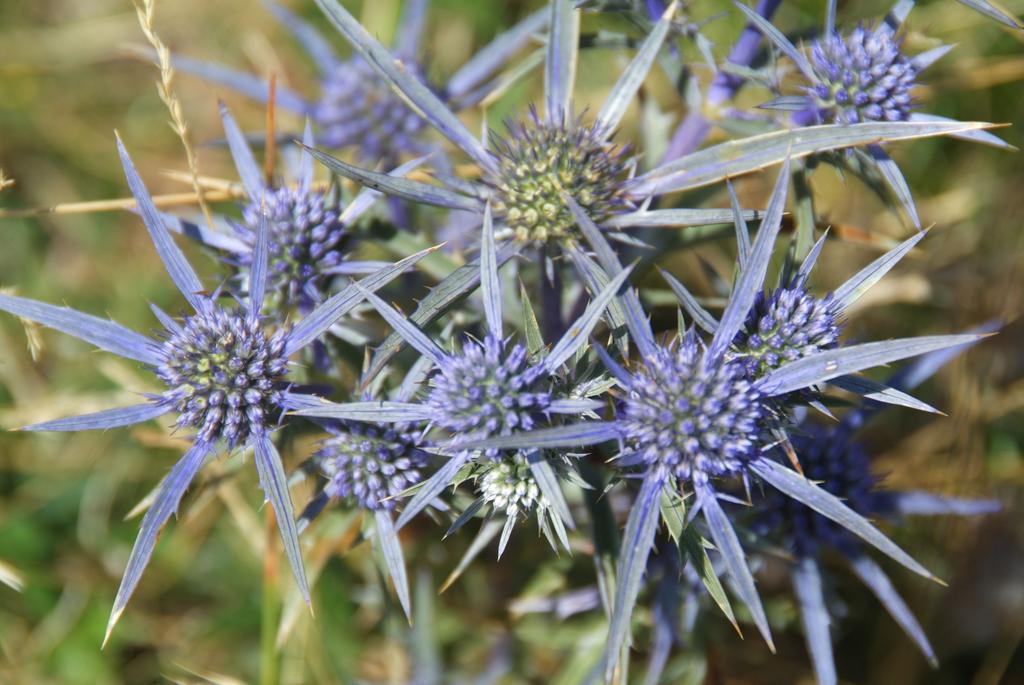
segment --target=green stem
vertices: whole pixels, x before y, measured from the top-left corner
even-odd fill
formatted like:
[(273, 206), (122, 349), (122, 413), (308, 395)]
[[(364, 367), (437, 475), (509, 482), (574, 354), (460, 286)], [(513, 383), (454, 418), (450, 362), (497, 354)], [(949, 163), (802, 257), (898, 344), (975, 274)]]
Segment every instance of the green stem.
[(279, 662), (276, 644), (276, 636), (280, 610), (278, 590), (278, 574), (275, 541), (275, 523), (273, 510), (267, 506), (265, 546), (262, 587), (261, 608), (260, 675), (260, 685), (276, 685), (279, 681)]
[(792, 168), (792, 175), (796, 208), (795, 214), (796, 228), (796, 239), (794, 251), (795, 262), (798, 267), (807, 256), (815, 240), (815, 216), (812, 191), (810, 185), (806, 166), (802, 163), (795, 163)]

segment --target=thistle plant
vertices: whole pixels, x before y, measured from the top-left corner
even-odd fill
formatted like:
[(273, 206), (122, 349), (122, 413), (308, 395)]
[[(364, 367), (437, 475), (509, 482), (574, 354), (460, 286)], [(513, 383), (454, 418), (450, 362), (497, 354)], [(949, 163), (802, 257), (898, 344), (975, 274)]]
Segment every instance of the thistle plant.
[[(881, 136), (889, 140), (976, 130), (979, 126), (952, 122), (874, 122), (851, 127), (844, 124), (818, 127), (809, 135), (790, 130), (751, 138), (738, 148), (730, 142), (670, 161), (636, 177), (629, 171), (624, 148), (611, 141), (668, 35), (677, 4), (668, 6), (589, 124), (572, 114), (584, 109), (571, 98), (578, 58), (579, 10), (568, 0), (551, 1), (548, 39), (544, 67), (544, 115), (539, 117), (532, 109), (489, 149), (462, 124), (445, 102), (399, 66), (401, 60), (373, 38), (337, 0), (318, 0), (318, 5), (362, 58), (424, 116), (425, 120), (467, 156), (480, 170), (481, 178), (475, 182), (438, 173), (439, 185), (393, 178), (348, 163), (315, 149), (314, 156), (335, 172), (393, 196), (462, 213), (482, 224), (485, 205), (492, 206), (501, 261), (527, 248), (540, 250), (549, 277), (554, 271), (552, 255), (566, 254), (592, 291), (600, 285), (581, 258), (582, 234), (574, 229), (565, 208), (577, 204), (580, 212), (616, 242), (635, 242), (623, 232), (631, 228), (701, 226), (730, 220), (729, 211), (700, 209), (649, 209), (645, 206), (664, 194), (690, 189), (762, 168), (765, 163), (873, 142)], [(438, 288), (463, 294), (477, 285), (475, 279), (455, 274)], [(425, 325), (442, 311), (428, 297), (411, 317), (417, 325)], [(391, 338), (374, 361), (373, 371), (379, 371), (401, 343)]]
[[(633, 178), (630, 148), (612, 142), (631, 101), (651, 69), (671, 27), (677, 4), (673, 3), (664, 12), (606, 98), (591, 124), (575, 113), (585, 109), (571, 97), (578, 60), (579, 10), (568, 0), (550, 3), (549, 38), (545, 54), (544, 115), (533, 104), (522, 118), (508, 121), (506, 136), (493, 135), (492, 150), (476, 139), (441, 100), (395, 65), (396, 57), (377, 41), (335, 0), (318, 0), (318, 5), (355, 49), (397, 90), (423, 112), (424, 118), (481, 169), (481, 178), (473, 183), (440, 174), (441, 187), (419, 182), (396, 181), (314, 150), (314, 155), (333, 171), (395, 196), (425, 204), (473, 214), (482, 223), (484, 206), (491, 205), (499, 241), (508, 238), (515, 249), (555, 246), (570, 252), (583, 241), (564, 199), (567, 195), (614, 239), (628, 242), (621, 229), (645, 226), (691, 226), (718, 223), (730, 215), (720, 210), (637, 211), (636, 207), (664, 193), (690, 186), (672, 186), (676, 167), (659, 167), (642, 176)], [(714, 173), (716, 179), (725, 177), (706, 160), (692, 174)], [(706, 179), (693, 185), (713, 182)]]
[[(789, 404), (823, 383), (848, 376), (868, 368), (976, 340), (976, 335), (931, 336), (822, 349), (783, 363), (765, 373), (748, 374), (748, 357), (731, 350), (743, 328), (761, 291), (781, 223), (789, 172), (785, 163), (755, 240), (741, 255), (736, 285), (720, 321), (711, 324), (705, 311), (703, 323), (714, 331), (706, 345), (692, 328), (667, 346), (657, 342), (642, 311), (625, 315), (640, 358), (631, 366), (623, 366), (598, 347), (605, 364), (624, 390), (615, 420), (542, 429), (470, 443), (475, 448), (501, 448), (528, 440), (535, 447), (557, 448), (599, 444), (614, 436), (620, 440), (617, 462), (623, 469), (638, 469), (642, 484), (627, 524), (617, 569), (617, 585), (605, 663), (607, 675), (613, 674), (629, 632), (630, 618), (659, 522), (663, 492), (687, 486), (691, 488), (716, 548), (762, 636), (772, 648), (770, 629), (738, 537), (718, 500), (720, 480), (755, 478), (824, 516), (920, 575), (933, 576), (848, 505), (775, 459), (781, 434), (784, 441)], [(849, 280), (834, 296), (841, 303), (862, 292), (896, 261), (890, 253)], [(608, 242), (592, 227), (585, 229), (603, 268), (610, 274), (623, 273)], [(866, 393), (878, 390), (875, 384), (852, 381), (846, 387)], [(633, 306), (625, 293), (619, 303), (628, 312)], [(802, 267), (801, 278), (815, 261), (812, 257)]]
[[(947, 118), (917, 112), (912, 90), (918, 85), (918, 75), (949, 52), (953, 46), (940, 46), (911, 57), (905, 53), (898, 33), (914, 2), (897, 2), (883, 21), (873, 28), (863, 24), (844, 34), (835, 29), (835, 0), (828, 2), (823, 36), (813, 41), (808, 56), (758, 12), (734, 0), (755, 27), (765, 35), (779, 51), (791, 60), (805, 82), (802, 95), (779, 97), (762, 106), (766, 108), (792, 111), (792, 125), (807, 126), (824, 123), (855, 124), (874, 121), (897, 122), (950, 122)], [(870, 143), (856, 157), (855, 172), (868, 175), (870, 181), (887, 189), (898, 201), (915, 227), (920, 228), (921, 223), (907, 183), (898, 167), (878, 143)], [(1003, 148), (1009, 147), (1004, 141), (984, 130), (952, 133), (956, 137)], [(852, 150), (846, 159), (836, 161), (848, 164), (858, 151)]]
[[(407, 618), (415, 611), (403, 547), (423, 513), (448, 528), (431, 550), (474, 521), (482, 524), (444, 590), (493, 539), (505, 564), (513, 529), (531, 519), (566, 565), (585, 557), (597, 575), (581, 588), (561, 587), (574, 613), (592, 611), (604, 643), (586, 682), (626, 682), (634, 619), (649, 616), (653, 632), (644, 685), (657, 685), (679, 631), (693, 628), (701, 587), (736, 626), (727, 590), (738, 599), (772, 651), (772, 629), (754, 578), (764, 550), (783, 547), (791, 561), (796, 600), (819, 682), (836, 683), (819, 554), (837, 550), (930, 660), (936, 658), (920, 626), (870, 555), (872, 547), (923, 578), (935, 577), (875, 524), (910, 514), (976, 514), (994, 510), (995, 503), (884, 489), (855, 433), (881, 405), (938, 412), (909, 391), (987, 331), (851, 343), (845, 325), (854, 304), (927, 237), (916, 231), (830, 291), (819, 291), (819, 255), (833, 246), (816, 213), (807, 173), (821, 161), (887, 184), (915, 224), (921, 224), (905, 179), (887, 152), (893, 142), (951, 135), (1005, 147), (982, 123), (954, 121), (922, 113), (914, 96), (922, 72), (950, 49), (907, 52), (900, 29), (914, 3), (900, 0), (883, 22), (837, 28), (835, 2), (826, 3), (825, 31), (804, 50), (770, 22), (779, 0), (737, 6), (749, 23), (722, 64), (699, 24), (677, 24), (681, 3), (552, 0), (475, 53), (443, 86), (426, 81), (436, 70), (420, 61), (427, 2), (408, 0), (392, 49), (385, 48), (336, 0), (316, 3), (354, 52), (343, 60), (316, 29), (282, 6), (266, 5), (311, 55), (322, 86), (316, 98), (270, 87), (255, 76), (178, 56), (173, 65), (307, 118), (294, 166), (279, 176), (261, 170), (249, 141), (226, 107), (220, 107), (224, 133), (244, 194), (234, 218), (212, 215), (202, 225), (159, 211), (119, 141), (121, 160), (136, 207), (160, 258), (189, 309), (176, 318), (152, 306), (162, 330), (149, 336), (71, 309), (0, 293), (0, 310), (73, 336), (147, 367), (163, 385), (134, 406), (36, 423), (23, 430), (71, 432), (167, 420), (191, 445), (154, 490), (106, 627), (108, 639), (150, 560), (159, 534), (208, 459), (251, 450), (298, 588), (292, 608), (311, 603), (299, 537), (330, 534), (313, 521), (330, 506), (346, 509), (372, 546)], [(705, 93), (692, 81), (677, 93), (689, 108), (672, 141), (647, 131), (662, 98), (639, 97), (656, 69), (682, 86), (682, 41), (693, 40), (713, 75)], [(711, 274), (718, 303), (695, 297), (664, 255), (702, 240), (735, 242), (734, 273)], [(576, 74), (588, 45), (632, 46), (602, 103), (585, 102), (575, 90)], [(753, 66), (763, 36), (795, 66), (798, 85), (752, 112), (733, 106), (733, 96), (748, 79), (778, 89), (776, 65)], [(356, 258), (375, 250), (379, 232), (360, 230), (360, 219), (384, 196), (412, 204), (386, 248), (406, 257), (393, 264)], [(614, 43), (603, 32), (581, 37), (582, 12), (621, 11), (643, 35)], [(772, 167), (781, 167), (764, 210), (741, 206), (732, 181)], [(488, 121), (488, 105), (541, 64), (535, 100), (510, 105), (504, 127)], [(200, 278), (173, 240), (173, 231), (194, 238), (220, 255), (217, 272)], [(356, 314), (366, 316), (356, 354), (313, 355)], [(678, 302), (677, 327), (662, 328), (664, 295), (649, 287), (648, 267), (658, 268)], [(363, 188), (344, 202), (338, 182), (316, 183), (313, 161)], [(781, 237), (790, 181), (795, 187), (794, 238), (788, 246)], [(418, 250), (458, 224), (466, 233), (445, 251)], [(863, 372), (916, 357), (920, 358), (884, 383)], [(450, 673), (417, 661), (416, 683), (449, 682)], [(504, 291), (519, 277), (523, 316), (515, 326)], [(748, 127), (725, 126), (726, 140), (701, 147), (719, 116)], [(296, 516), (291, 488), (304, 476), (316, 481)], [(379, 291), (418, 264), (427, 277), (404, 280), (404, 293)], [(827, 430), (808, 417), (814, 410), (830, 417), (841, 402), (851, 406)], [(483, 134), (472, 132), (459, 115), (480, 104)], [(720, 190), (729, 207), (682, 207)], [(318, 149), (357, 148), (355, 165)], [(637, 102), (643, 109), (639, 133), (629, 117)], [(509, 65), (533, 40), (544, 46)]]
[(178, 507), (183, 495), (205, 462), (224, 446), (230, 451), (241, 445), (253, 449), (261, 486), (274, 509), (285, 551), (302, 595), (310, 601), (283, 463), (270, 437), (287, 410), (310, 400), (308, 395), (288, 388), (289, 358), (324, 334), (330, 326), (363, 300), (363, 294), (382, 286), (423, 257), (421, 253), (381, 270), (323, 302), (298, 325), (266, 326), (262, 309), (268, 282), (270, 233), (268, 217), (262, 216), (256, 241), (248, 300), (236, 306), (221, 306), (216, 294), (207, 294), (199, 278), (173, 240), (120, 140), (118, 148), (126, 177), (152, 241), (172, 280), (193, 310), (180, 323), (154, 306), (153, 310), (164, 329), (162, 339), (153, 339), (98, 317), (18, 297), (0, 295), (0, 309), (79, 338), (109, 352), (146, 365), (166, 384), (166, 390), (136, 405), (29, 425), (22, 430), (66, 432), (115, 428), (148, 421), (177, 412), (176, 428), (193, 433), (192, 446), (162, 481), (145, 516), (114, 603), (107, 629), (107, 639), (123, 612), (148, 563), (161, 529)]
[[(287, 110), (311, 119), (317, 127), (319, 142), (332, 149), (355, 147), (362, 163), (395, 166), (407, 155), (418, 156), (438, 152), (438, 147), (426, 134), (428, 129), (421, 115), (390, 88), (388, 82), (375, 74), (370, 64), (359, 55), (340, 60), (331, 44), (317, 29), (283, 6), (267, 0), (263, 4), (293, 36), (308, 54), (317, 70), (320, 83), (320, 95), (312, 101), (289, 89), (276, 89), (276, 104)], [(428, 69), (419, 62), (419, 47), (424, 30), (428, 0), (408, 0), (395, 35), (394, 51), (404, 73), (425, 89), (435, 93), (457, 110), (473, 107), (506, 82), (495, 74), (545, 26), (547, 12), (535, 13), (498, 37), (464, 65), (444, 85), (430, 85), (424, 76)], [(267, 83), (259, 77), (222, 66), (177, 55), (172, 62), (179, 70), (195, 74), (211, 82), (229, 87), (259, 102), (267, 102), (270, 92)]]

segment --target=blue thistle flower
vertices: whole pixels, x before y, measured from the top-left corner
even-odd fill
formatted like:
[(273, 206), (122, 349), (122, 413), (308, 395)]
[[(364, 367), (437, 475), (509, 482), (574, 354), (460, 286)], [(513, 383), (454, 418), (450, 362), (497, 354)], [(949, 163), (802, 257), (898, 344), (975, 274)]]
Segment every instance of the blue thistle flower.
[(283, 380), (288, 370), (288, 360), (285, 351), (290, 329), (284, 326), (271, 333), (265, 330), (257, 314), (250, 311), (230, 310), (211, 304), (185, 318), (183, 326), (170, 333), (160, 349), (161, 362), (154, 371), (168, 387), (159, 402), (178, 413), (177, 428), (194, 429), (199, 440), (210, 443), (223, 439), (231, 449), (266, 431), (268, 423), (273, 426), (284, 404)]
[[(286, 187), (272, 188), (260, 202), (252, 201), (243, 208), (243, 219), (247, 228), (256, 226), (265, 211), (271, 232), (269, 275), (272, 292), (276, 292), (285, 303), (293, 303), (302, 311), (308, 311), (323, 298), (325, 282), (329, 279), (332, 269), (339, 267), (349, 251), (352, 236), (347, 226), (341, 222), (338, 204), (323, 191), (306, 191)], [(239, 261), (242, 268), (251, 269), (252, 263), (251, 253), (242, 253)]]
[[(827, 685), (838, 682), (829, 633), (830, 618), (824, 596), (818, 554), (824, 548), (836, 549), (848, 560), (855, 574), (873, 592), (933, 666), (937, 666), (936, 656), (923, 630), (882, 569), (848, 531), (802, 504), (773, 491), (766, 491), (763, 498), (755, 503), (757, 515), (755, 529), (763, 535), (780, 540), (797, 556), (791, 572), (793, 584), (818, 682)], [(821, 488), (846, 502), (850, 509), (865, 517), (875, 519), (909, 515), (977, 515), (999, 511), (998, 502), (982, 500), (966, 500), (920, 492), (900, 492), (882, 489), (880, 480), (872, 471), (868, 453), (855, 437), (855, 432), (880, 408), (878, 404), (848, 412), (840, 422), (826, 429), (806, 422), (791, 434), (790, 441), (807, 479), (820, 483)], [(908, 390), (923, 381), (968, 346), (961, 345), (924, 356), (916, 363), (890, 380), (890, 386)]]
[[(170, 215), (164, 215), (168, 227), (225, 253), (225, 260), (235, 266), (242, 289), (251, 281), (259, 228), (265, 217), (268, 225), (268, 266), (265, 314), (283, 322), (295, 313), (306, 315), (330, 296), (331, 285), (337, 276), (372, 273), (383, 266), (382, 262), (353, 260), (356, 224), (381, 196), (374, 190), (364, 190), (342, 209), (336, 187), (322, 189), (314, 187), (312, 157), (304, 150), (300, 155), (293, 185), (266, 183), (251, 148), (225, 105), (221, 104), (220, 112), (230, 151), (246, 194), (241, 223), (230, 218), (217, 221), (228, 225), (224, 230), (213, 230)], [(399, 175), (407, 173), (419, 163), (414, 161), (400, 166), (390, 173)], [(312, 131), (307, 123), (304, 140), (313, 145)]]
[(736, 336), (733, 344), (738, 355), (746, 358), (752, 376), (762, 375), (787, 363), (835, 347), (841, 333), (840, 306), (832, 292), (818, 299), (807, 291), (805, 278), (786, 286), (775, 289), (767, 295), (759, 293), (743, 327)]
[(394, 509), (399, 495), (422, 480), (424, 471), (429, 464), (429, 456), (424, 450), (423, 427), (412, 424), (377, 424), (343, 420), (336, 426), (327, 426), (330, 434), (314, 457), (327, 481), (322, 490), (329, 497), (351, 501), (361, 508), (372, 511)]
[[(879, 482), (872, 472), (868, 455), (861, 444), (847, 440), (847, 432), (838, 427), (826, 431), (816, 424), (806, 423), (791, 431), (789, 437), (790, 444), (798, 458), (805, 477), (845, 502), (853, 510), (868, 518), (875, 518), (880, 512), (880, 504), (875, 489)], [(757, 530), (763, 534), (781, 534), (792, 549), (801, 555), (814, 554), (821, 545), (849, 549), (855, 542), (844, 529), (800, 503), (775, 491), (765, 491), (764, 498), (757, 503), (758, 517)]]
[(230, 449), (243, 444), (253, 448), (261, 485), (274, 509), (287, 556), (304, 598), (309, 598), (291, 502), (281, 459), (269, 435), (285, 411), (314, 402), (312, 397), (288, 389), (288, 359), (314, 341), (363, 299), (363, 293), (382, 286), (427, 254), (420, 253), (377, 272), (320, 304), (301, 322), (293, 327), (267, 327), (262, 318), (262, 306), (267, 287), (269, 254), (269, 221), (261, 220), (255, 244), (248, 301), (232, 308), (221, 307), (214, 295), (205, 294), (202, 283), (169, 234), (163, 215), (157, 210), (120, 140), (117, 145), (126, 176), (152, 241), (171, 278), (193, 310), (181, 324), (153, 306), (153, 310), (166, 331), (162, 342), (93, 316), (23, 298), (0, 295), (0, 309), (61, 331), (121, 356), (145, 364), (168, 386), (165, 391), (138, 405), (40, 423), (24, 428), (33, 431), (71, 431), (114, 428), (152, 420), (176, 410), (178, 427), (196, 432), (189, 450), (162, 481), (145, 516), (114, 603), (106, 635), (108, 639), (140, 579), (152, 553), (160, 530), (178, 507), (182, 496), (202, 466), (223, 441)]
[(655, 348), (629, 378), (619, 414), (619, 423), (628, 447), (621, 463), (669, 473), (678, 480), (705, 483), (714, 478), (742, 473), (750, 459), (756, 457), (760, 448), (759, 439), (765, 417), (764, 398), (749, 379), (745, 365), (739, 361), (724, 359), (715, 364), (705, 364), (696, 331), (691, 330), (682, 340), (671, 346)]
[[(467, 338), (459, 354), (446, 356), (431, 379), (431, 388), (425, 402), (431, 410), (434, 423), (454, 434), (477, 437), (508, 434), (517, 429), (529, 429), (544, 421), (544, 415), (550, 410), (552, 399), (550, 375), (544, 367), (529, 364), (526, 347), (488, 335), (480, 342)], [(488, 452), (488, 456), (497, 456), (497, 450)]]
[(816, 78), (815, 82), (806, 88), (807, 93), (814, 98), (818, 118), (827, 121), (852, 124), (867, 121), (907, 121), (910, 117), (912, 102), (911, 91), (915, 86), (921, 67), (903, 52), (901, 40), (891, 30), (873, 30), (861, 25), (845, 36), (834, 31), (813, 42), (811, 49), (811, 62)]
[[(373, 528), (365, 532), (382, 553), (401, 605), (407, 616), (411, 617), (411, 603), (409, 585), (402, 548), (392, 515), (406, 491), (420, 484), (432, 458), (426, 450), (432, 446), (426, 435), (429, 428), (423, 420), (399, 421), (373, 421), (359, 415), (356, 419), (347, 418), (319, 421), (329, 434), (315, 454), (300, 468), (300, 472), (319, 470), (326, 481), (299, 516), (298, 526), (300, 531), (322, 512), (330, 500), (340, 500), (345, 504), (357, 507), (373, 515), (363, 520)], [(417, 383), (404, 383), (396, 394), (395, 407), (405, 404), (415, 389)], [(379, 407), (387, 403), (374, 403), (367, 394), (364, 406)], [(322, 408), (322, 402), (310, 402), (300, 409)]]
[[(920, 73), (948, 52), (952, 46), (942, 46), (912, 57), (905, 54), (901, 39), (897, 34), (912, 5), (898, 3), (882, 22), (873, 28), (863, 24), (844, 34), (835, 28), (835, 7), (829, 6), (823, 34), (813, 41), (807, 54), (792, 43), (764, 17), (737, 1), (737, 6), (757, 29), (793, 62), (806, 82), (802, 87), (805, 96), (779, 98), (764, 106), (794, 111), (794, 124), (803, 125), (826, 123), (853, 124), (868, 122), (897, 122), (914, 120), (912, 91)], [(917, 120), (936, 120), (929, 116)]]
[[(947, 53), (953, 46), (941, 46), (911, 57), (905, 55), (897, 33), (914, 3), (897, 2), (884, 20), (875, 29), (861, 25), (844, 36), (835, 29), (835, 4), (828, 4), (824, 35), (811, 45), (810, 58), (764, 17), (738, 0), (733, 1), (754, 26), (791, 60), (805, 80), (802, 96), (780, 96), (762, 105), (762, 108), (793, 111), (792, 123), (799, 127), (827, 123), (842, 126), (858, 125), (868, 128), (883, 123), (956, 123), (944, 117), (913, 112), (911, 92), (920, 73)], [(913, 225), (920, 229), (921, 223), (910, 190), (899, 168), (877, 141), (863, 140), (863, 150), (851, 144), (845, 159), (833, 160), (835, 164), (849, 166), (853, 172), (885, 184), (902, 207)], [(955, 137), (1004, 148), (1009, 146), (997, 137), (983, 130), (950, 132)]]
[[(614, 221), (616, 229), (634, 226), (634, 199), (629, 186), (631, 165), (630, 149), (610, 141), (667, 36), (677, 4), (667, 8), (590, 125), (573, 115), (572, 92), (578, 46), (578, 12), (568, 0), (553, 1), (549, 11), (551, 26), (545, 62), (545, 113), (543, 118), (532, 105), (526, 117), (508, 120), (506, 136), (494, 138), (494, 151), (487, 150), (465, 127), (446, 104), (394, 65), (395, 57), (369, 35), (336, 0), (319, 0), (318, 4), (343, 35), (391, 86), (417, 105), (428, 122), (472, 159), (481, 168), (481, 180), (472, 182), (441, 176), (442, 187), (421, 183), (396, 183), (320, 152), (313, 153), (330, 168), (347, 177), (370, 183), (387, 193), (418, 202), (475, 213), (482, 220), (484, 205), (490, 203), (501, 239), (508, 236), (521, 245), (538, 247), (553, 243), (568, 247), (579, 243), (581, 236), (576, 227), (580, 213), (599, 223)], [(705, 218), (698, 211), (693, 219), (701, 223)], [(577, 203), (574, 210), (565, 198)]]
[[(318, 72), (321, 93), (314, 100), (286, 88), (277, 87), (276, 98), (278, 106), (310, 118), (316, 126), (322, 143), (333, 149), (356, 147), (363, 163), (393, 166), (406, 155), (419, 156), (438, 151), (438, 146), (427, 138), (428, 129), (422, 117), (391, 89), (388, 82), (377, 75), (370, 63), (357, 54), (343, 61), (317, 29), (281, 5), (265, 0), (265, 5), (308, 53)], [(488, 80), (545, 25), (547, 13), (535, 13), (499, 37), (470, 60), (443, 86), (433, 86), (428, 83), (418, 56), (421, 38), (426, 22), (427, 0), (409, 0), (406, 4), (394, 44), (395, 58), (401, 62), (403, 71), (421, 87), (459, 109), (468, 108), (478, 103), (496, 87), (497, 80)], [(238, 91), (257, 101), (266, 102), (269, 96), (268, 84), (256, 76), (222, 66), (176, 55), (172, 61), (176, 68)]]
[[(427, 129), (425, 122), (404, 103), (372, 69), (365, 61), (357, 56), (337, 64), (322, 77), (320, 98), (312, 108), (311, 117), (318, 125), (324, 144), (332, 148), (343, 148), (355, 145), (359, 146), (359, 158), (369, 161), (376, 160), (396, 161), (402, 153), (420, 155), (430, 152), (432, 147), (423, 137)], [(405, 63), (412, 75), (422, 82), (426, 82), (420, 66), (413, 60)]]

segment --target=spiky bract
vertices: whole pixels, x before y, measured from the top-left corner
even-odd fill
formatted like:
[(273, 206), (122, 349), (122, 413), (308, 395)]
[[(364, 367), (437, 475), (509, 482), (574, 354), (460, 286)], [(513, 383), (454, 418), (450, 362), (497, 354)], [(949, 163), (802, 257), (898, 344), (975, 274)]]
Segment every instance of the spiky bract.
[[(872, 474), (868, 453), (843, 430), (828, 431), (813, 425), (805, 425), (790, 435), (791, 442), (806, 477), (837, 497), (857, 513), (870, 517), (883, 512), (884, 504), (882, 494), (874, 490), (878, 479)], [(800, 502), (773, 489), (765, 489), (763, 505), (759, 505), (759, 527), (764, 533), (772, 532), (783, 535), (787, 544), (795, 551), (804, 554), (811, 554), (821, 545), (843, 548), (855, 544), (855, 538), (844, 528), (815, 512)]]

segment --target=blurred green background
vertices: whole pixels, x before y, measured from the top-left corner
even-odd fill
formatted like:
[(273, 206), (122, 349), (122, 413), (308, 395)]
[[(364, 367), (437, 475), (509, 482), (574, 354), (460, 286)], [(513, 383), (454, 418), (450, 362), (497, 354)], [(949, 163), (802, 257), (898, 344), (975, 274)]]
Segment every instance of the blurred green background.
[[(933, 672), (870, 595), (840, 572), (834, 573), (846, 615), (835, 634), (840, 673), (856, 683), (1024, 683), (1024, 530), (1021, 505), (1024, 488), (1024, 171), (1021, 155), (955, 141), (930, 139), (893, 148), (933, 234), (864, 300), (850, 325), (850, 337), (868, 339), (960, 330), (995, 317), (1006, 322), (1005, 330), (941, 372), (920, 393), (949, 416), (921, 416), (893, 409), (866, 434), (891, 485), (963, 496), (993, 496), (1004, 503), (1005, 513), (978, 521), (943, 519), (912, 522), (894, 533), (898, 541), (951, 584), (946, 589), (893, 569), (892, 577), (935, 643), (944, 667)], [(283, 596), (286, 614), (294, 605), (290, 580), (264, 552), (266, 533), (254, 475), (231, 460), (219, 462), (186, 497), (181, 519), (168, 530), (111, 644), (99, 651), (105, 621), (139, 521), (124, 518), (180, 454), (181, 442), (156, 426), (76, 435), (0, 434), (0, 576), (0, 684), (51, 683), (256, 682), (278, 627), (271, 607)], [(183, 152), (156, 91), (154, 66), (128, 56), (144, 40), (128, 0), (8, 0), (0, 4), (0, 167), (13, 184), (0, 191), (0, 209), (35, 208), (126, 196), (112, 137), (119, 130), (153, 193), (187, 192), (189, 187), (161, 172), (185, 169)], [(427, 522), (407, 535), (407, 558), (424, 580), (420, 606), (446, 672), (483, 673), (496, 649), (506, 651), (512, 670), (500, 683), (577, 683), (603, 647), (603, 617), (596, 611), (562, 621), (551, 614), (525, 614), (521, 599), (550, 597), (594, 582), (588, 550), (556, 560), (524, 525), (500, 565), (490, 549), (439, 599), (432, 590), (451, 571), (468, 540), (437, 541), (443, 531)], [(153, 327), (146, 301), (177, 312), (182, 306), (137, 219), (125, 211), (0, 219), (0, 288), (113, 318), (145, 332)], [(308, 564), (318, 571), (315, 620), (298, 611), (280, 650), (279, 675), (282, 683), (408, 682), (415, 654), (426, 652), (389, 607), (367, 545), (355, 545), (353, 519), (335, 511), (322, 524)], [(1024, 111), (1024, 33), (1014, 34), (948, 0), (931, 0), (912, 12), (908, 41), (913, 50), (954, 42), (957, 50), (928, 71), (922, 104), (931, 112), (965, 120), (1018, 123)], [(32, 331), (32, 350), (18, 321), (0, 317), (0, 428), (113, 406), (151, 388), (151, 380), (130, 364), (58, 334)], [(157, 32), (172, 50), (277, 77), (299, 92), (316, 93), (312, 68), (292, 38), (253, 0), (166, 0), (157, 3)], [(782, 633), (775, 658), (756, 638), (740, 641), (714, 612), (701, 622), (693, 650), (678, 650), (663, 682), (756, 683), (811, 682), (800, 633), (786, 594), (786, 579), (769, 573), (760, 581)], [(908, 230), (859, 184), (822, 169), (813, 178), (821, 220), (837, 227), (823, 257), (821, 286), (834, 285)], [(434, 0), (424, 45), (431, 76), (441, 81), (481, 45), (539, 3)], [(226, 151), (206, 143), (221, 135), (215, 99), (222, 96), (250, 130), (263, 127), (263, 108), (184, 74), (174, 84), (197, 144), (201, 174), (232, 179)], [(580, 98), (597, 104), (622, 60), (599, 49), (582, 56)], [(400, 6), (398, 0), (347, 3), (377, 35), (390, 36)], [(813, 30), (821, 24), (824, 2), (785, 2), (776, 22), (787, 31)], [(492, 109), (492, 119), (517, 109), (540, 88), (536, 71)], [(653, 78), (646, 94), (677, 120), (683, 108), (664, 78)], [(707, 25), (721, 56), (740, 27), (734, 12)], [(878, 17), (884, 3), (840, 2), (841, 22)], [(696, 253), (666, 256), (674, 271), (702, 276)], [(765, 199), (768, 174), (739, 186), (751, 207)], [(700, 0), (687, 5), (694, 20), (714, 16), (727, 4)], [(708, 245), (699, 250), (700, 259), (727, 266), (730, 245)], [(217, 262), (192, 246), (185, 247), (198, 269), (212, 275)], [(583, 28), (629, 28), (613, 18), (587, 19)], [(1024, 147), (1024, 129), (1017, 125), (999, 134)], [(639, 631), (635, 663), (642, 663), (649, 634)], [(289, 4), (323, 26), (311, 3)], [(636, 112), (631, 112), (622, 137), (636, 132)], [(743, 100), (755, 105), (765, 93), (749, 90)], [(1024, 2), (1004, 3), (1019, 15)]]

